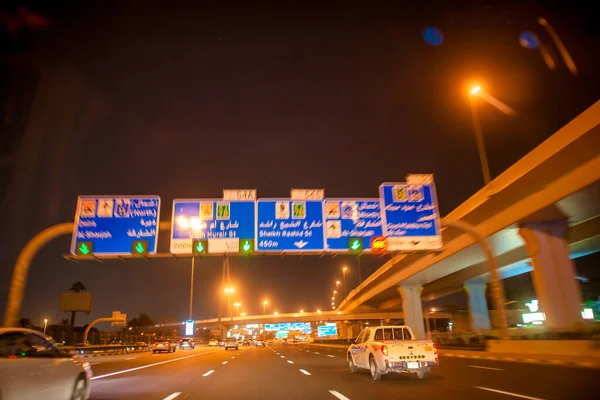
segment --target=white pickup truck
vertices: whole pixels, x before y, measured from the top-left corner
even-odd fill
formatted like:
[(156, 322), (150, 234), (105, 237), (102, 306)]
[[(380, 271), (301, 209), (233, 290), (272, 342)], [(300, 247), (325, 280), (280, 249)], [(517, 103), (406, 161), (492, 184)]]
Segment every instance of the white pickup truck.
[(362, 331), (348, 350), (347, 357), (350, 372), (355, 373), (358, 368), (369, 369), (373, 380), (379, 380), (381, 376), (390, 372), (407, 373), (415, 373), (419, 379), (426, 379), (432, 367), (439, 366), (438, 352), (435, 344), (429, 340), (415, 340), (412, 330), (407, 326), (383, 326), (366, 328)]

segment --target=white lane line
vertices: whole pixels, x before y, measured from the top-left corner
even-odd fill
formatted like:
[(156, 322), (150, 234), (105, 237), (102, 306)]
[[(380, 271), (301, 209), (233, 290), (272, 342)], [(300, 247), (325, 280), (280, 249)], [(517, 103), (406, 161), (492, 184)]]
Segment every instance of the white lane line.
[(308, 376), (312, 375), (307, 371), (303, 369), (299, 369), (299, 371), (306, 375), (310, 375)]
[(204, 374), (201, 376), (206, 377), (210, 375), (214, 372), (214, 370), (210, 370), (208, 371)]
[(314, 354), (319, 355), (321, 353), (318, 352), (314, 352)]
[(504, 391), (488, 388), (475, 386), (475, 388), (492, 392), (503, 394), (510, 396), (526, 399), (531, 400), (543, 400), (543, 399), (535, 397), (528, 396), (514, 393)]
[(293, 364), (294, 364), (294, 362), (290, 360), (287, 360), (288, 363)]
[(337, 398), (341, 400), (350, 400), (349, 398), (334, 390), (329, 390), (329, 394), (330, 393)]
[(91, 380), (102, 379), (108, 377), (126, 373), (135, 371), (156, 366), (177, 361), (194, 357), (210, 353), (215, 351), (210, 352), (202, 353), (192, 355), (168, 360), (142, 366), (128, 369), (102, 375), (92, 377)]
[(163, 400), (172, 400), (179, 396), (182, 393), (180, 392), (175, 392), (170, 395), (164, 398)]
[(282, 355), (279, 357), (284, 358), (286, 357)]
[(505, 369), (489, 367), (474, 365), (467, 365), (467, 367), (481, 369), (491, 370), (500, 371), (505, 371)]
[(228, 361), (224, 361), (223, 363), (222, 361), (222, 365), (224, 365), (228, 363)]
[(235, 357), (236, 356), (232, 356), (231, 359), (234, 359)]
[(132, 360), (138, 358), (136, 357), (127, 357), (129, 358), (125, 358), (125, 360)]
[(278, 355), (280, 355), (280, 353), (275, 353)]
[(91, 366), (101, 364), (97, 362), (95, 363), (90, 363), (89, 365)]
[(334, 357), (336, 356), (330, 355), (328, 353), (327, 357), (335, 358)]

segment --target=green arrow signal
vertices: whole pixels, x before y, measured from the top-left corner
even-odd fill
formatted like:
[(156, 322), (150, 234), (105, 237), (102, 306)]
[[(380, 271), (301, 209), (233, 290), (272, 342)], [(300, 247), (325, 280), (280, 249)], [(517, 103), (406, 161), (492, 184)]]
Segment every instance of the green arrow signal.
[(199, 241), (196, 246), (196, 250), (198, 253), (202, 253), (204, 251), (204, 247), (202, 243), (202, 242)]
[(140, 254), (144, 252), (144, 247), (141, 242), (138, 242), (136, 246), (135, 245), (135, 249), (139, 254), (140, 252)]
[(79, 248), (80, 253), (84, 255), (87, 255), (90, 251), (88, 247), (85, 243), (82, 243)]
[(251, 248), (251, 246), (249, 242), (250, 241), (245, 241), (242, 248), (243, 248), (244, 252), (248, 252)]
[(360, 247), (361, 246), (358, 240), (354, 240), (351, 246), (352, 251), (353, 250), (358, 250)]

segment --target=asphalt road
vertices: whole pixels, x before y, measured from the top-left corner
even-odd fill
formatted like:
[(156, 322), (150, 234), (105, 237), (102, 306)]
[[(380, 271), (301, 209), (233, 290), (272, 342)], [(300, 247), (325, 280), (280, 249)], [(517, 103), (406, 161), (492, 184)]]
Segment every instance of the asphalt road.
[(494, 400), (527, 399), (596, 399), (600, 390), (600, 374), (594, 369), (485, 360), (460, 359), (440, 357), (441, 366), (434, 370), (427, 381), (420, 381), (410, 375), (386, 375), (379, 381), (372, 381), (367, 371), (352, 375), (348, 371), (344, 349), (299, 345), (273, 345), (266, 348), (240, 347), (239, 351), (206, 347), (166, 354), (139, 353), (130, 355), (89, 358), (94, 374), (91, 399), (148, 399), (169, 400), (178, 399), (333, 399), (372, 400), (379, 398), (392, 399), (490, 399)]

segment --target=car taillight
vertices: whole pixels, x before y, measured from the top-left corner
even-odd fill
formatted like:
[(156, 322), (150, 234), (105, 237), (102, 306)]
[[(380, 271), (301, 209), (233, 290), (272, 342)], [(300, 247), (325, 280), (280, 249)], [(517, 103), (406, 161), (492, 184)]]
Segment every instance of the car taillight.
[(437, 344), (433, 344), (433, 350), (435, 356), (436, 354), (437, 356), (438, 352)]
[(388, 349), (386, 345), (382, 345), (381, 347), (381, 351), (384, 356), (388, 356)]

